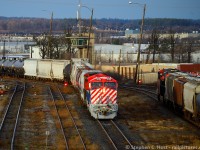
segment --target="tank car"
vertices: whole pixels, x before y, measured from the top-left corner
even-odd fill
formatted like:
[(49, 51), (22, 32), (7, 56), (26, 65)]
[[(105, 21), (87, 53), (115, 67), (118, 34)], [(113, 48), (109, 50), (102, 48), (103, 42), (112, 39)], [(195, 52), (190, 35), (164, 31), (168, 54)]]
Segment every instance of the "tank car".
[(92, 117), (96, 119), (112, 119), (117, 116), (118, 107), (117, 100), (117, 81), (111, 77), (105, 74), (98, 70), (96, 70), (89, 64), (87, 60), (83, 59), (75, 59), (75, 58), (71, 60), (71, 69), (70, 80), (73, 86), (77, 88), (80, 92), (81, 98), (86, 104), (89, 111)]
[(16, 58), (12, 58), (6, 59), (5, 58), (1, 60), (0, 63), (0, 71), (2, 75), (10, 76), (14, 76), (19, 77), (23, 76), (24, 72), (23, 65), (23, 59)]

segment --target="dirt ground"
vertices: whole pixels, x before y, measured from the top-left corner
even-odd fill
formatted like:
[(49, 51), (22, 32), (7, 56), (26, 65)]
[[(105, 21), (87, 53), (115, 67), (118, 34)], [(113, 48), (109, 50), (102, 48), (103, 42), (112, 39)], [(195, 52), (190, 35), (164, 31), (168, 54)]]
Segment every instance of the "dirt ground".
[(176, 115), (171, 111), (163, 106), (159, 103), (144, 95), (134, 91), (128, 91), (123, 89), (119, 89), (118, 103), (119, 105), (119, 115), (117, 119), (122, 128), (128, 127), (131, 132), (131, 135), (128, 133), (132, 140), (133, 146), (139, 146), (145, 149), (200, 149), (200, 136), (199, 129)]
[[(132, 144), (132, 148), (125, 144), (124, 149), (181, 149), (200, 149), (200, 136), (199, 129), (182, 118), (177, 116), (173, 112), (154, 100), (144, 95), (134, 91), (119, 89), (118, 92), (118, 101), (119, 107), (118, 116), (114, 119), (125, 134), (130, 140)], [(23, 104), (24, 110), (21, 112), (24, 114), (20, 121), (21, 132), (16, 135), (23, 139), (30, 138), (33, 143), (28, 140), (18, 141), (21, 147), (27, 147), (27, 144), (32, 146), (33, 150), (36, 146), (40, 144), (39, 149), (45, 148), (45, 130), (53, 131), (54, 136), (50, 137), (51, 143), (48, 147), (51, 149), (58, 148), (56, 144), (60, 137), (59, 130), (54, 119), (55, 117), (52, 113), (51, 109), (52, 109), (48, 94), (46, 91), (46, 87), (40, 86), (36, 89), (30, 87), (28, 88), (27, 95)], [(65, 87), (61, 89), (64, 94), (68, 104), (86, 144), (88, 149), (110, 149), (109, 143), (107, 143), (106, 138), (102, 134), (102, 132), (96, 124), (94, 120), (90, 115), (87, 109), (80, 100), (78, 95), (72, 87)], [(8, 95), (6, 96), (0, 97), (0, 113), (2, 113), (4, 107), (8, 101)], [(26, 122), (23, 122), (25, 118)]]

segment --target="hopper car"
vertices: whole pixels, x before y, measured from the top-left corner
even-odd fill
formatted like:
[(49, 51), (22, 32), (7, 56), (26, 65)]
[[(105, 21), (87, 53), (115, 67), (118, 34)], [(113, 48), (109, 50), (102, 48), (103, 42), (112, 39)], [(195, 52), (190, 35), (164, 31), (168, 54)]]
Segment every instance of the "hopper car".
[(158, 82), (157, 86), (158, 96), (158, 100), (160, 100), (169, 107), (181, 113), (184, 117), (186, 119), (199, 127), (200, 127), (200, 77), (198, 72), (194, 73), (193, 71), (192, 73), (186, 72), (182, 72), (178, 70), (174, 69), (163, 69), (158, 72)]
[(87, 107), (92, 117), (96, 119), (112, 119), (117, 116), (118, 109), (117, 98), (117, 89), (118, 85), (115, 79), (105, 74), (99, 70), (94, 69), (91, 64), (89, 64), (87, 59), (73, 58), (70, 60), (63, 60), (41, 59), (24, 59), (26, 60), (18, 59), (4, 59), (0, 60), (0, 75), (7, 76), (20, 77), (24, 77), (30, 79), (40, 79), (62, 81), (64, 82), (64, 85), (68, 85), (70, 83), (79, 91), (81, 99), (83, 100)]

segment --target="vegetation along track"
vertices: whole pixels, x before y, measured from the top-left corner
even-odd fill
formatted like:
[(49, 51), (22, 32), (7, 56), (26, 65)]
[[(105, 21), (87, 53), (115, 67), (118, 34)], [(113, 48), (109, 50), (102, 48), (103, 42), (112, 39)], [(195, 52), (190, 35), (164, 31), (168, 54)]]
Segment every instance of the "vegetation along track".
[(54, 85), (49, 87), (50, 93), (52, 97), (56, 112), (57, 112), (58, 118), (60, 125), (60, 127), (63, 133), (63, 136), (65, 140), (65, 145), (66, 149), (86, 149), (86, 147), (84, 143), (80, 133), (78, 129), (75, 121), (70, 110), (67, 105), (63, 96), (59, 88), (59, 87)]
[(15, 136), (16, 131), (19, 117), (20, 109), (21, 111), (21, 106), (23, 99), (25, 91), (25, 83), (22, 85), (18, 82), (13, 93), (11, 97), (8, 105), (5, 111), (4, 116), (1, 123), (0, 130), (0, 149), (13, 149), (14, 144)]
[(119, 128), (114, 121), (110, 120), (97, 120), (97, 121), (101, 127), (108, 138), (110, 142), (115, 150), (125, 149), (126, 145), (127, 146), (131, 147), (132, 145), (128, 139)]

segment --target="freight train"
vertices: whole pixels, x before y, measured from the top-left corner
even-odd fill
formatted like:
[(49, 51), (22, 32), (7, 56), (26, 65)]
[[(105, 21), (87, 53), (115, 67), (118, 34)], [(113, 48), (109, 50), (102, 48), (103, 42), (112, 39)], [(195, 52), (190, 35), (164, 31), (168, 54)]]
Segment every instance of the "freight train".
[(33, 79), (37, 79), (56, 80), (63, 81), (66, 83), (71, 83), (80, 93), (80, 97), (85, 103), (92, 117), (96, 119), (112, 119), (117, 116), (118, 109), (117, 98), (117, 89), (118, 85), (116, 80), (110, 76), (105, 74), (99, 70), (94, 69), (91, 64), (89, 64), (87, 59), (72, 58), (71, 60), (63, 60), (41, 59), (24, 59), (26, 60), (18, 59), (4, 59), (0, 60), (0, 75), (1, 75), (30, 78)]
[(80, 59), (72, 59), (71, 64), (71, 72), (70, 77), (72, 85), (79, 89), (81, 97), (87, 105), (89, 111), (94, 118), (99, 119), (112, 119), (117, 116), (118, 107), (117, 102), (117, 81), (111, 77), (106, 75), (100, 71), (98, 70), (93, 69), (93, 68), (87, 61)]
[(198, 126), (200, 126), (200, 77), (198, 73), (179, 72), (181, 71), (174, 69), (163, 69), (158, 72), (158, 82), (157, 86), (158, 96), (158, 100), (162, 100), (163, 103), (183, 114), (184, 118), (188, 120)]

